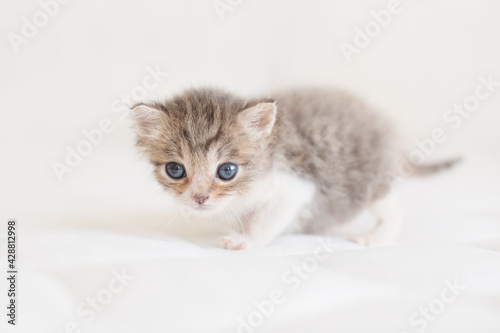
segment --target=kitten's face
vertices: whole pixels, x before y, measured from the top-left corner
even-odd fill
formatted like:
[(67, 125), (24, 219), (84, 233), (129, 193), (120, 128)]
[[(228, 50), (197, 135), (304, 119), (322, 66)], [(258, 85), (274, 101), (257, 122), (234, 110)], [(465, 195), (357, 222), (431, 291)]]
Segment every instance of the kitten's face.
[(276, 105), (270, 102), (247, 104), (239, 99), (218, 91), (204, 90), (193, 90), (160, 105), (138, 105), (133, 109), (139, 137), (139, 145), (143, 147), (154, 165), (157, 181), (171, 194), (180, 205), (199, 213), (211, 213), (219, 211), (231, 205), (234, 198), (244, 196), (254, 180), (265, 175), (270, 167), (267, 145), (271, 136), (276, 116)]

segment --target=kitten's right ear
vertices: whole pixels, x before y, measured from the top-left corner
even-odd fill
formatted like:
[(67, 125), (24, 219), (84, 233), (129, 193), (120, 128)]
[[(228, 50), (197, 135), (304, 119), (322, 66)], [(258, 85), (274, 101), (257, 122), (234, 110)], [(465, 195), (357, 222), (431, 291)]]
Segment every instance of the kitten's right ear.
[(165, 121), (165, 116), (164, 112), (160, 110), (153, 106), (145, 104), (138, 104), (132, 108), (132, 116), (135, 122), (136, 126), (136, 131), (140, 137), (150, 137), (160, 128), (160, 124)]

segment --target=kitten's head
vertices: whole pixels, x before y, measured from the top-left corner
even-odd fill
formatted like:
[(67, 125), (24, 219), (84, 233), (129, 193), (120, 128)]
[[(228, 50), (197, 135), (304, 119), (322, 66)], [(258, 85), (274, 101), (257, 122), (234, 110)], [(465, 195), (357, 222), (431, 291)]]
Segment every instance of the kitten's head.
[(216, 212), (229, 205), (233, 198), (244, 195), (250, 189), (253, 182), (270, 171), (271, 165), (269, 146), (274, 136), (273, 131), (277, 118), (277, 104), (271, 100), (247, 101), (222, 91), (207, 89), (189, 90), (163, 103), (140, 104), (132, 108), (139, 140), (138, 144), (144, 150), (155, 167), (156, 178), (165, 189), (172, 194), (178, 203), (197, 212)]

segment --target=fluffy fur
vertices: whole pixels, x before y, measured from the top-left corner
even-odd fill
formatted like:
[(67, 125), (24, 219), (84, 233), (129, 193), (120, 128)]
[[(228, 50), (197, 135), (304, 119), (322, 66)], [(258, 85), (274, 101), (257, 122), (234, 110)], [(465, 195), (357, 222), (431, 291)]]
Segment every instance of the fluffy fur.
[[(391, 179), (387, 174), (394, 174), (399, 152), (393, 130), (387, 121), (351, 95), (335, 90), (306, 89), (287, 91), (265, 98), (245, 99), (221, 90), (211, 89), (192, 89), (161, 103), (136, 105), (132, 110), (137, 125), (138, 143), (154, 165), (157, 180), (181, 205), (200, 215), (223, 214), (237, 220), (239, 227), (221, 238), (221, 246), (230, 249), (240, 249), (264, 245), (284, 231), (319, 233), (329, 232), (334, 225), (348, 221), (365, 208), (373, 206), (376, 213), (378, 203), (388, 206), (386, 198), (391, 186)], [(224, 163), (234, 163), (239, 167), (234, 179), (225, 181), (217, 177), (217, 167)], [(175, 162), (185, 166), (186, 176), (179, 180), (172, 179), (165, 173), (165, 164)], [(397, 216), (385, 208), (383, 212), (377, 214), (380, 230), (396, 229), (397, 218), (392, 218), (390, 229), (383, 216)], [(379, 243), (381, 231), (355, 238), (360, 242), (367, 244)], [(197, 195), (205, 195), (210, 198), (201, 205), (192, 199)]]

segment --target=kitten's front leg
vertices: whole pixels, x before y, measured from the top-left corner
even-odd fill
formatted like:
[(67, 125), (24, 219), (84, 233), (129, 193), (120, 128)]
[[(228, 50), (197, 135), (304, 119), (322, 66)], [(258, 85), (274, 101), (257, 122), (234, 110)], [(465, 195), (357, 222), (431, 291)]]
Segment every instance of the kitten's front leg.
[(249, 240), (245, 235), (236, 233), (234, 234), (220, 237), (219, 242), (221, 247), (225, 249), (236, 250), (241, 250), (250, 248), (250, 244)]
[(297, 209), (287, 209), (283, 207), (276, 207), (273, 209), (269, 206), (262, 207), (260, 211), (255, 213), (242, 234), (242, 231), (233, 231), (230, 235), (222, 236), (220, 239), (220, 244), (222, 248), (234, 250), (239, 250), (263, 247), (284, 231), (293, 223), (298, 213)]
[(259, 208), (254, 210), (243, 232), (235, 232), (220, 238), (220, 244), (222, 248), (236, 250), (256, 248), (265, 246), (294, 223), (298, 221), (299, 214), (311, 203), (315, 193), (315, 187), (311, 184), (299, 178), (289, 176), (283, 179), (281, 175), (279, 182), (266, 196), (262, 198), (264, 203), (258, 206)]

